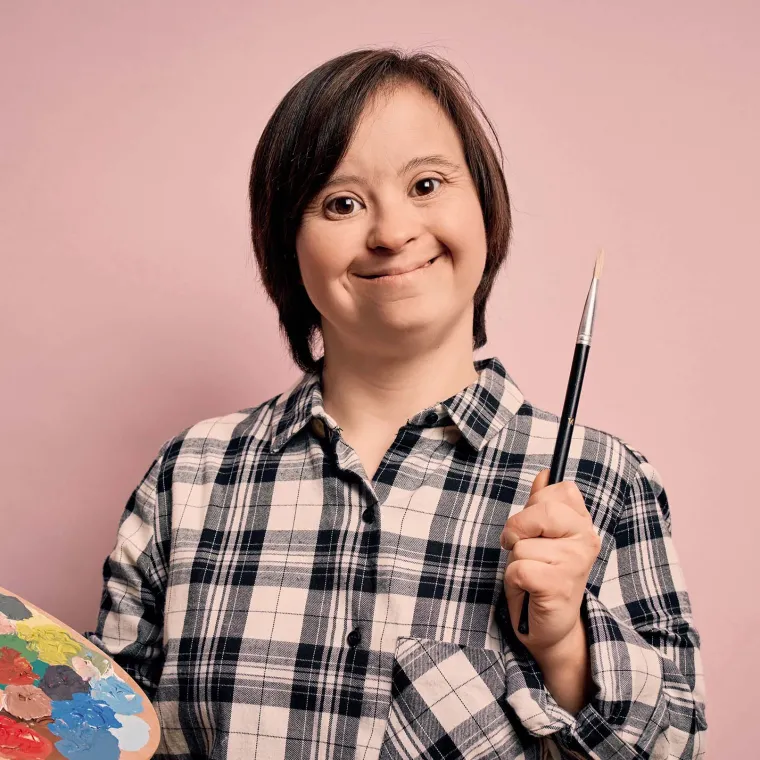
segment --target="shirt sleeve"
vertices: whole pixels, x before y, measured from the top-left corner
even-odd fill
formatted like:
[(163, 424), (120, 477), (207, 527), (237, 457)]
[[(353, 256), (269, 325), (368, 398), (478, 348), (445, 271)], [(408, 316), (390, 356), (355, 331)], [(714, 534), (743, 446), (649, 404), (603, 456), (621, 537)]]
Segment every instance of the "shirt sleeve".
[(129, 498), (120, 520), (114, 548), (103, 564), (103, 588), (96, 630), (85, 632), (85, 637), (112, 657), (132, 677), (152, 700), (163, 668), (163, 613), (167, 574), (168, 534), (159, 510), (161, 473), (168, 442), (161, 447), (160, 452)]
[(557, 743), (564, 756), (609, 760), (656, 760), (703, 758), (706, 745), (705, 694), (699, 635), (693, 624), (691, 607), (679, 561), (672, 540), (668, 500), (658, 473), (639, 452), (633, 452), (639, 465), (630, 484), (614, 532), (614, 540), (597, 596), (587, 586), (582, 612), (589, 644), (590, 665), (597, 692), (575, 717), (559, 706), (546, 689), (536, 662), (512, 631), (503, 595), (498, 618), (510, 645), (507, 658), (507, 701), (529, 734)]

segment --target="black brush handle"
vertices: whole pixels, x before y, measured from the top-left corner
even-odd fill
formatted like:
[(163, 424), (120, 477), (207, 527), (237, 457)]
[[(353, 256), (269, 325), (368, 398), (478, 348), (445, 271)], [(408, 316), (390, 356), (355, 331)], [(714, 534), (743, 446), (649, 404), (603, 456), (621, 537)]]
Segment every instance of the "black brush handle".
[[(573, 360), (556, 441), (547, 485), (556, 484), (563, 479), (575, 421), (590, 346), (585, 343), (576, 343)], [(518, 627), (518, 631), (522, 634), (529, 635), (529, 610), (530, 596), (529, 592), (525, 592), (522, 605)]]

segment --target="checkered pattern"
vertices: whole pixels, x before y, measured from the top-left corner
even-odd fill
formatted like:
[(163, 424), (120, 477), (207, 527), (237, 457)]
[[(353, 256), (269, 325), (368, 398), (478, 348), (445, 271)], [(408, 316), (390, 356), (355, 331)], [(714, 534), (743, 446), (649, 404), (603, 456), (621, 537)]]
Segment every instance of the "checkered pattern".
[(159, 713), (163, 734), (156, 760), (328, 760), (525, 758), (697, 758), (705, 749), (704, 687), (698, 637), (671, 534), (669, 505), (658, 474), (642, 454), (618, 438), (591, 428), (575, 426), (565, 477), (579, 486), (602, 540), (602, 551), (589, 577), (583, 608), (597, 693), (576, 717), (561, 708), (547, 691), (535, 661), (514, 636), (506, 616), (502, 580), (507, 558), (498, 541), (506, 518), (524, 507), (537, 472), (550, 466), (559, 419), (529, 404), (497, 358), (477, 360), (478, 381), (454, 396), (418, 413), (403, 426), (371, 480), (323, 405), (319, 375), (305, 374), (290, 390), (256, 407), (195, 424), (166, 442), (127, 503), (114, 550), (104, 564), (105, 584), (97, 630), (87, 635), (116, 659), (149, 693)]

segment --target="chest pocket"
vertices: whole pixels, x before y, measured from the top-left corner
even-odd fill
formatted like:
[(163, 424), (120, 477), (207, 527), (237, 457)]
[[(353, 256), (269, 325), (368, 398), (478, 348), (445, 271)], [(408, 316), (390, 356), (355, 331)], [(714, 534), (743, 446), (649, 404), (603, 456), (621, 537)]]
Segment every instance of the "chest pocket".
[(503, 706), (506, 695), (506, 670), (503, 653), (496, 651), (421, 638), (399, 637), (393, 660), (391, 706), (380, 756), (381, 760), (453, 757), (469, 760), (481, 760), (522, 756), (522, 748)]

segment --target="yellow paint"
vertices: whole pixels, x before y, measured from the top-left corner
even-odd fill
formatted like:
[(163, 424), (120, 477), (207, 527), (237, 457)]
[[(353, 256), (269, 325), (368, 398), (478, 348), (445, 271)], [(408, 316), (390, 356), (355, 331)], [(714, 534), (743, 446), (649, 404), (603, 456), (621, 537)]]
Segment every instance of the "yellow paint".
[(51, 665), (66, 665), (72, 657), (82, 652), (82, 646), (75, 641), (60, 627), (52, 624), (32, 625), (25, 622), (18, 622), (16, 626), (18, 636), (27, 642), (30, 648), (37, 652), (40, 660)]

